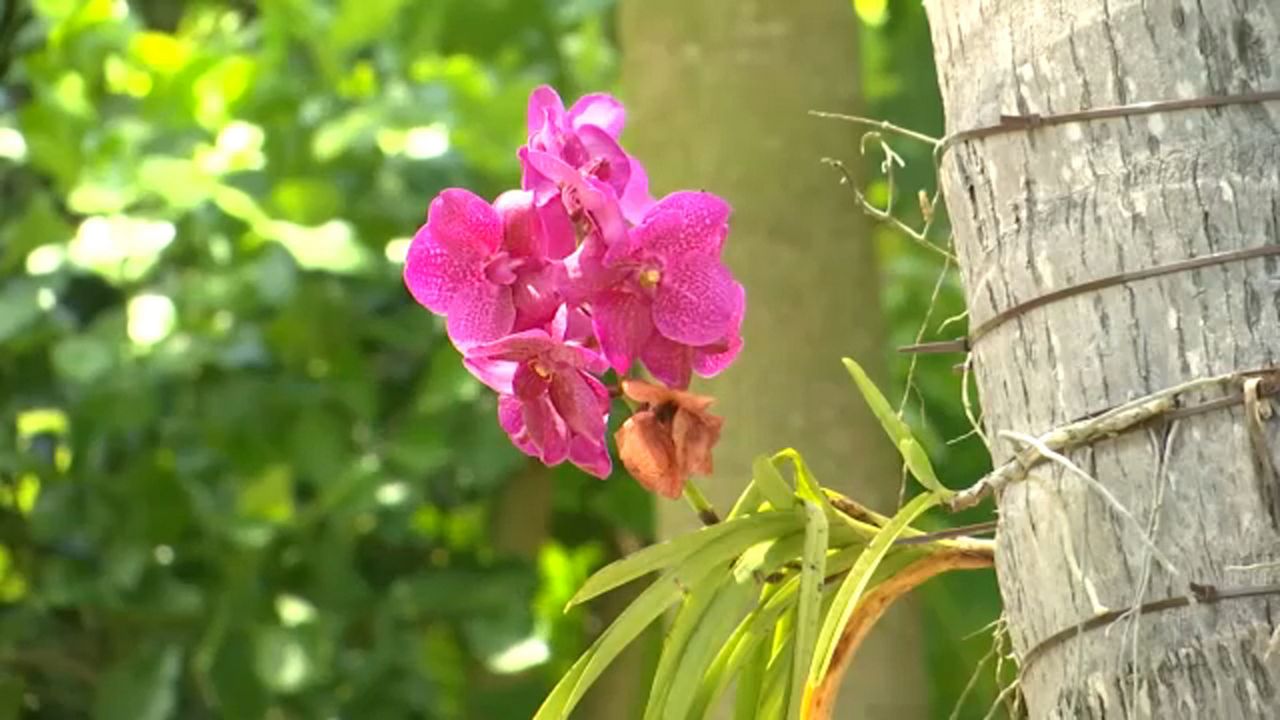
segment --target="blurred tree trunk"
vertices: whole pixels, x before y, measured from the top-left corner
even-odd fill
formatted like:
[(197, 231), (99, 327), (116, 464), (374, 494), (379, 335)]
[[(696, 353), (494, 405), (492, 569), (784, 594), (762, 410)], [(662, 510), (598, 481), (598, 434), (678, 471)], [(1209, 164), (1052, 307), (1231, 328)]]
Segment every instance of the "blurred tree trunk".
[[(1069, 455), (1132, 512), (1182, 576), (1152, 564), (1132, 521), (1124, 520), (1082, 481), (1053, 464), (1036, 467), (1033, 480), (1012, 485), (1000, 497), (998, 572), (1014, 649), (1024, 659), (1020, 685), (1033, 718), (1280, 718), (1280, 676), (1267, 654), (1277, 596), (1230, 598), (1143, 614), (1139, 625), (1122, 623), (1073, 635), (1040, 648), (1045, 639), (1108, 609), (1187, 595), (1192, 583), (1220, 590), (1280, 581), (1277, 567), (1232, 572), (1230, 567), (1275, 559), (1280, 538), (1266, 444), (1252, 445), (1243, 407), (1238, 404), (1133, 430)], [(1019, 302), (1084, 281), (1214, 253), (1280, 243), (1280, 107), (1271, 102), (1059, 125), (960, 143), (946, 157), (943, 178), (974, 325)], [(1132, 0), (952, 2), (928, 1), (949, 132), (998, 122), (1000, 114), (1065, 112), (1132, 103), (1277, 88), (1280, 18), (1275, 4)], [(1034, 434), (1195, 378), (1272, 365), (1280, 352), (1280, 265), (1270, 256), (1139, 281), (1052, 303), (1005, 324), (976, 343), (976, 368), (990, 434), (1009, 429)], [(1254, 429), (1275, 448), (1277, 422), (1260, 420)], [(994, 461), (1008, 461), (1015, 447), (997, 439)]]
[[(702, 484), (717, 507), (725, 511), (747, 484), (752, 457), (794, 445), (813, 464), (820, 479), (884, 510), (893, 509), (899, 476), (892, 452), (840, 365), (840, 356), (851, 355), (879, 372), (886, 351), (879, 308), (876, 258), (863, 217), (820, 157), (856, 155), (855, 137), (846, 125), (807, 116), (809, 109), (855, 110), (858, 72), (855, 21), (849, 0), (628, 0), (622, 4), (620, 20), (624, 96), (630, 111), (624, 142), (648, 167), (657, 196), (683, 187), (705, 189), (724, 196), (735, 207), (725, 257), (748, 290), (744, 350), (734, 367), (702, 388), (720, 398), (717, 410), (727, 418), (723, 438), (716, 452), (717, 477)], [(840, 717), (923, 717), (927, 709), (918, 623), (910, 604), (894, 612), (864, 647), (845, 687)], [(695, 527), (694, 515), (682, 502), (660, 503), (659, 526), (666, 537)]]

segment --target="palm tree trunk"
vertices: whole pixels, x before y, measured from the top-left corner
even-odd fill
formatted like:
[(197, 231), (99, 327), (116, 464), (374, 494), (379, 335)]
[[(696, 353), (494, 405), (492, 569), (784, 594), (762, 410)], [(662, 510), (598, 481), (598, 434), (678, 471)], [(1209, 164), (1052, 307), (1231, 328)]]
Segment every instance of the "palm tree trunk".
[[(1032, 718), (1280, 718), (1277, 665), (1266, 657), (1277, 594), (1239, 597), (1235, 590), (1280, 581), (1277, 568), (1231, 569), (1276, 558), (1280, 551), (1270, 447), (1277, 446), (1276, 422), (1250, 421), (1238, 403), (1197, 414), (1175, 413), (1066, 454), (1132, 514), (1120, 513), (1094, 484), (1059, 462), (1037, 464), (1028, 480), (1011, 484), (999, 498), (998, 574), (1027, 707)], [(1280, 243), (1280, 102), (1164, 112), (1027, 129), (958, 142), (947, 154), (941, 172), (968, 298), (971, 328), (1030, 298), (1090, 280), (1216, 253)], [(1274, 2), (1162, 0), (927, 0), (949, 132), (1000, 122), (1000, 115), (1052, 114), (1131, 103), (1274, 89), (1280, 84), (1280, 9)], [(974, 342), (974, 361), (996, 465), (1008, 461), (1019, 444), (996, 436), (1001, 430), (1036, 434), (1195, 378), (1270, 366), (1280, 350), (1280, 263), (1268, 256), (1137, 280), (1051, 302), (1003, 323)], [(1120, 620), (1104, 614), (1143, 602), (1153, 603), (1144, 614)], [(1241, 396), (1240, 382), (1183, 401)], [(1149, 535), (1173, 569), (1163, 566), (1141, 539)], [(1078, 633), (1069, 630), (1099, 614), (1104, 618)]]
[[(703, 188), (726, 197), (735, 208), (725, 258), (748, 289), (744, 351), (734, 367), (701, 389), (718, 397), (717, 411), (726, 417), (725, 431), (716, 453), (717, 477), (703, 483), (715, 505), (725, 510), (746, 485), (753, 456), (794, 445), (815, 466), (819, 479), (883, 509), (893, 508), (899, 477), (893, 453), (838, 362), (841, 355), (853, 355), (879, 372), (885, 351), (875, 255), (863, 217), (820, 159), (826, 155), (856, 157), (855, 137), (843, 125), (807, 116), (811, 109), (853, 111), (858, 97), (856, 27), (849, 0), (626, 0), (620, 14), (624, 98), (632, 110), (624, 140), (648, 165), (657, 194), (683, 187)], [(924, 682), (918, 622), (911, 605), (895, 609), (859, 653), (858, 665), (848, 676), (839, 716), (913, 718), (927, 713), (927, 693), (916, 691)], [(684, 504), (664, 503), (658, 515), (664, 537), (690, 529), (697, 520)]]

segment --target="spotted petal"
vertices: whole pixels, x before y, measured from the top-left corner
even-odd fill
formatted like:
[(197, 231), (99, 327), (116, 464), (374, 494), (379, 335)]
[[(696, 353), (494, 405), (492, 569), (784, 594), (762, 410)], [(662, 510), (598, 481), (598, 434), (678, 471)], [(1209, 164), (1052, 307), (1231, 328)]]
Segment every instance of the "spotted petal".
[(503, 222), (494, 207), (475, 194), (463, 189), (451, 188), (443, 191), (433, 200), (429, 208), (427, 224), (435, 240), (445, 251), (455, 255), (476, 254), (486, 257), (500, 248), (503, 236)]
[(434, 238), (428, 226), (424, 225), (415, 235), (407, 253), (403, 276), (407, 288), (416, 301), (435, 313), (443, 315), (447, 312), (453, 298), (461, 289), (483, 282), (483, 255), (468, 252), (450, 253)]
[(648, 372), (665, 385), (672, 388), (682, 389), (688, 387), (691, 377), (692, 364), (691, 359), (692, 352), (689, 346), (677, 343), (655, 332), (645, 344), (640, 358)]
[(690, 253), (700, 253), (718, 256), (727, 233), (727, 224), (731, 209), (727, 202), (711, 193), (695, 191), (679, 191), (666, 196), (650, 209), (639, 226), (633, 232), (634, 242), (650, 253), (663, 258), (674, 259)]
[(460, 349), (497, 339), (511, 332), (515, 318), (515, 308), (510, 287), (494, 285), (487, 283), (478, 283), (460, 290), (451, 300), (447, 314), (447, 332), (452, 342)]
[(593, 326), (602, 352), (615, 371), (625, 374), (629, 369), (632, 361), (637, 358), (653, 331), (653, 324), (649, 304), (638, 295), (614, 291), (601, 294), (592, 303)]
[(728, 269), (717, 259), (706, 255), (694, 254), (685, 256), (664, 268), (653, 303), (653, 322), (658, 331), (668, 338), (682, 344), (696, 346), (708, 344), (724, 338), (731, 331), (736, 317), (740, 317), (742, 297)]

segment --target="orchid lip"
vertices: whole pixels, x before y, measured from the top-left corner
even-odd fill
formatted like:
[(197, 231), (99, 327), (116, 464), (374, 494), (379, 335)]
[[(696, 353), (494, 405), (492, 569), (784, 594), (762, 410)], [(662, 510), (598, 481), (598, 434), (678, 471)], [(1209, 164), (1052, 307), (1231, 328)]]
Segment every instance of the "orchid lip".
[(512, 257), (505, 251), (500, 251), (490, 258), (484, 269), (485, 277), (491, 282), (497, 285), (509, 285), (515, 282), (519, 271), (527, 264), (525, 259)]

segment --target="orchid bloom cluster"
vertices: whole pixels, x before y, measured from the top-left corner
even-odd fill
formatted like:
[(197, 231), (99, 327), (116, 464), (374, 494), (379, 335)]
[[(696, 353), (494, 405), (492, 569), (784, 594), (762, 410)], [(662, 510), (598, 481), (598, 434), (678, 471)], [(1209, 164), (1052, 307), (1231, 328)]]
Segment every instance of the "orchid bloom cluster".
[(618, 145), (626, 114), (620, 102), (606, 94), (586, 94), (567, 110), (552, 87), (535, 88), (528, 105), (528, 141), (518, 152), (522, 170), (521, 189), (504, 192), (491, 203), (464, 189), (446, 189), (430, 202), (426, 223), (416, 232), (407, 255), (403, 276), (410, 293), (425, 308), (446, 318), (447, 333), (471, 373), (498, 393), (498, 421), (519, 449), (551, 466), (567, 460), (598, 477), (607, 477), (612, 469), (605, 436), (611, 395), (601, 379), (610, 369), (624, 377), (639, 361), (655, 379), (675, 389), (687, 388), (692, 372), (708, 378), (726, 368), (740, 351), (745, 292), (720, 259), (731, 208), (724, 200), (707, 192), (679, 191), (654, 201), (643, 166)]

